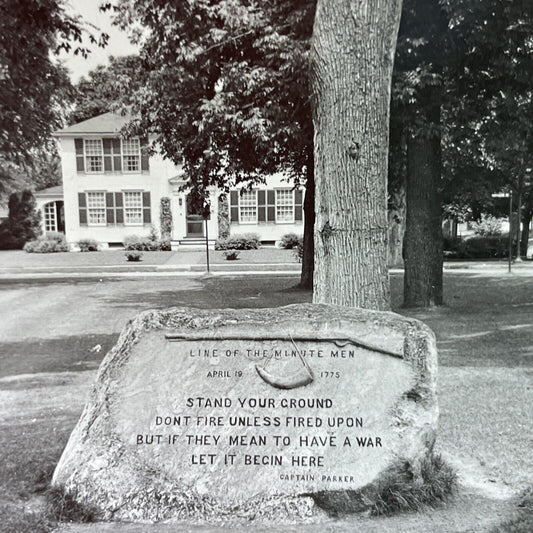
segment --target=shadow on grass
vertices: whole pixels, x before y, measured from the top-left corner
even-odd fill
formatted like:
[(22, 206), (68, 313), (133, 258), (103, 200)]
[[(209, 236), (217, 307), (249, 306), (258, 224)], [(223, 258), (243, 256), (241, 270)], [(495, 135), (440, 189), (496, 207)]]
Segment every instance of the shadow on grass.
[(509, 520), (492, 529), (491, 533), (531, 533), (533, 530), (533, 486), (531, 486), (522, 494), (518, 500), (516, 514)]
[(186, 306), (206, 309), (227, 308), (266, 308), (277, 307), (296, 303), (311, 302), (312, 298), (312, 292), (297, 288), (298, 277), (271, 276), (262, 277), (249, 277), (231, 278), (208, 277), (197, 280), (196, 286), (189, 286), (181, 290), (157, 290), (157, 283), (153, 284), (154, 290), (148, 291), (117, 294), (109, 296), (105, 295), (101, 298), (109, 305), (122, 307), (133, 308), (139, 310)]
[[(75, 371), (85, 370), (97, 367), (107, 352), (115, 343), (119, 335), (118, 334), (96, 334), (76, 335), (47, 339), (31, 339), (13, 342), (0, 342), (0, 378), (7, 376), (33, 373)], [(17, 387), (17, 383), (0, 383), (0, 388)]]

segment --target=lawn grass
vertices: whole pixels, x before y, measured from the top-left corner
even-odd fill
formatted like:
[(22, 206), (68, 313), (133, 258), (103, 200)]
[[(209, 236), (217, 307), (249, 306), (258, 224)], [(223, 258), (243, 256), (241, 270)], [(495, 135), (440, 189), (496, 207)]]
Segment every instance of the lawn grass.
[(519, 497), (517, 504), (517, 509), (515, 515), (510, 519), (493, 528), (492, 533), (529, 533), (533, 532), (533, 484)]
[[(118, 333), (128, 317), (147, 308), (181, 305), (205, 308), (236, 307), (270, 307), (310, 300), (310, 293), (294, 289), (298, 277), (208, 278), (201, 280), (148, 280), (60, 285), (47, 284), (16, 288), (0, 287), (0, 306), (4, 319), (0, 327), (0, 357), (3, 376), (20, 375), (20, 379), (0, 378), (0, 530), (8, 532), (49, 532), (54, 521), (44, 514), (40, 506), (53, 471), (81, 410), (95, 371), (82, 371), (84, 360), (96, 365), (105, 353), (88, 351), (100, 338), (106, 346)], [(485, 473), (487, 483), (507, 483), (510, 489), (525, 489), (533, 478), (533, 450), (530, 445), (532, 435), (533, 375), (532, 349), (533, 343), (533, 280), (525, 277), (448, 273), (445, 278), (445, 307), (429, 310), (401, 310), (401, 275), (392, 276), (393, 307), (402, 313), (424, 320), (436, 333), (440, 356), (439, 399), (441, 412), (438, 448), (465, 463), (473, 462)], [(502, 531), (530, 531), (526, 514), (531, 512), (531, 496), (526, 494), (517, 507), (517, 515), (502, 523)], [(9, 364), (16, 350), (16, 362)], [(83, 313), (74, 313), (72, 309), (83, 309)]]

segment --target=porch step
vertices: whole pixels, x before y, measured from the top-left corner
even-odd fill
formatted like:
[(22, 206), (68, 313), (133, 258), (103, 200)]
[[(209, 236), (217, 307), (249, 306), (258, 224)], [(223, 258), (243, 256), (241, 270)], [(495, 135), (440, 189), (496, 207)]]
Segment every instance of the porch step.
[[(206, 244), (206, 238), (185, 238), (183, 239), (175, 240), (171, 240), (171, 251), (180, 250), (205, 250)], [(216, 239), (208, 239), (208, 245), (209, 249), (214, 250), (215, 246)]]

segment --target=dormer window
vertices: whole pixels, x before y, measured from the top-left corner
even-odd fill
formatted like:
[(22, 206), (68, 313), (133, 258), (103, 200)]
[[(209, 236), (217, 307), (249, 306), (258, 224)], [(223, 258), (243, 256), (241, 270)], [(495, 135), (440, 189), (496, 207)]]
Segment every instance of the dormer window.
[(141, 155), (140, 142), (138, 138), (133, 138), (131, 139), (122, 139), (122, 159), (123, 163), (122, 166), (124, 172), (140, 172), (141, 168)]
[(103, 158), (103, 146), (102, 139), (84, 139), (85, 169), (87, 173), (103, 173), (104, 169)]

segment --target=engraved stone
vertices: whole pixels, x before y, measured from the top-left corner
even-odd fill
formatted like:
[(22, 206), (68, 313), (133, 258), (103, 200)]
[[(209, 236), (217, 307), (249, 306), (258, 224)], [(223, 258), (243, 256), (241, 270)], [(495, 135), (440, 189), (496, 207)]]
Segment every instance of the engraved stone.
[(256, 514), (268, 507), (276, 517), (295, 518), (314, 514), (316, 504), (333, 511), (359, 510), (372, 503), (373, 490), (387, 470), (406, 460), (415, 468), (433, 447), (437, 418), (436, 385), (437, 358), (434, 335), (423, 323), (394, 314), (322, 305), (302, 304), (273, 309), (209, 311), (179, 308), (143, 313), (127, 325), (116, 345), (102, 362), (94, 391), (55, 471), (53, 483), (71, 493), (79, 502), (96, 508), (102, 518), (127, 520), (208, 519)]

